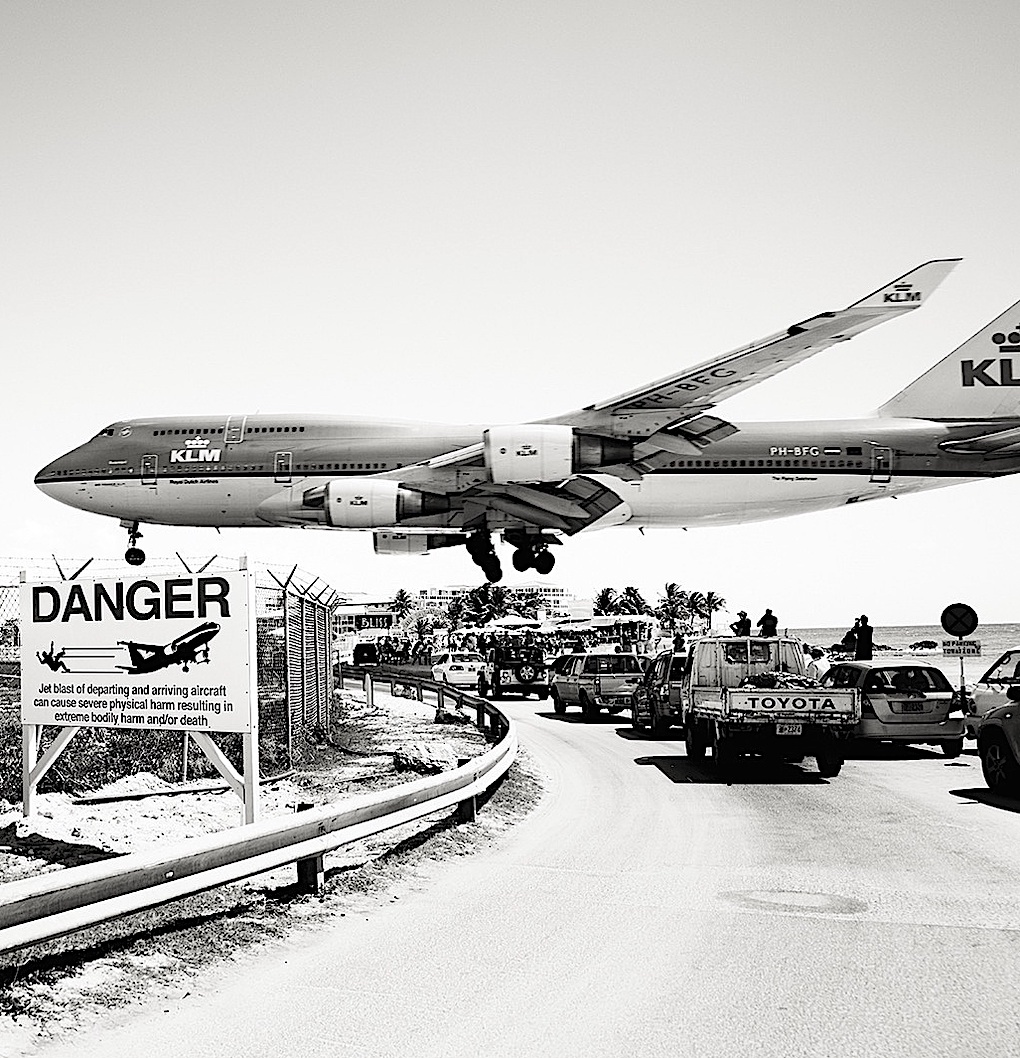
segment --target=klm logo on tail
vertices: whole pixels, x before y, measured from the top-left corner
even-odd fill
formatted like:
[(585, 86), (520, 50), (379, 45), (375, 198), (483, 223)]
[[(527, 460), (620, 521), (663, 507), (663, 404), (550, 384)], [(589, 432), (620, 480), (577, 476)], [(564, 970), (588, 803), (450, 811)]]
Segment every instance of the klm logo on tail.
[[(976, 385), (989, 386), (1020, 386), (1020, 377), (1017, 377), (1016, 362), (1013, 357), (1000, 355), (999, 359), (991, 358), (976, 362), (970, 359), (960, 360), (963, 387), (972, 387)], [(1000, 354), (1013, 354), (1020, 353), (1020, 324), (1018, 329), (1009, 333), (997, 332), (991, 336), (992, 343), (996, 345)]]
[(907, 283), (894, 284), (892, 291), (884, 293), (884, 303), (903, 303), (920, 302), (922, 298), (922, 292), (913, 290), (913, 284)]

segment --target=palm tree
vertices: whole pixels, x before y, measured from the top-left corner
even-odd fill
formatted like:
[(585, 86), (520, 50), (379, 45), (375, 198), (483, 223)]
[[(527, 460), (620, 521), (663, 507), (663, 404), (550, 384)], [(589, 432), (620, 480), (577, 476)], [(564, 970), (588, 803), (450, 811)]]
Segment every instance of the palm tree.
[(664, 630), (675, 632), (681, 628), (687, 612), (688, 602), (688, 593), (675, 582), (670, 582), (665, 585), (664, 592), (653, 611), (654, 616), (658, 619)]
[(402, 588), (397, 591), (391, 603), (391, 606), (396, 616), (398, 621), (401, 621), (414, 606), (415, 602), (409, 592)]
[(619, 612), (629, 614), (646, 614), (650, 612), (650, 607), (637, 588), (632, 586), (628, 586), (624, 590), (620, 598), (620, 607)]
[(704, 596), (703, 609), (703, 614), (705, 621), (705, 631), (710, 633), (713, 614), (726, 606), (726, 600), (712, 591), (707, 591)]
[(704, 615), (705, 595), (700, 591), (693, 591), (688, 594), (687, 606), (688, 616), (688, 622), (693, 626), (695, 619), (704, 621)]
[(618, 596), (616, 590), (610, 587), (607, 587), (600, 590), (596, 595), (593, 601), (593, 612), (597, 615), (611, 615), (618, 612)]

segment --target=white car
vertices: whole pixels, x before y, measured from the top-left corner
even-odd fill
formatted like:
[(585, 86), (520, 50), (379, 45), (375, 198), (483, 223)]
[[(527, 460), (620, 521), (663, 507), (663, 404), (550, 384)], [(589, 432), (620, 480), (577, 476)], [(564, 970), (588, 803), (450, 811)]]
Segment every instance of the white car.
[(437, 682), (458, 686), (476, 686), (479, 674), (484, 668), (484, 659), (480, 654), (472, 652), (446, 652), (439, 655), (432, 666), (432, 678)]

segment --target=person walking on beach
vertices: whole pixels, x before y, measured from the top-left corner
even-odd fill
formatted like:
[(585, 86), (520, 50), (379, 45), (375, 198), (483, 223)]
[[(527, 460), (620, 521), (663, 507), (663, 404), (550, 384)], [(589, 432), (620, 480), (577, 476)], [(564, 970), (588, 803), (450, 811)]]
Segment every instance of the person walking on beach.
[(772, 637), (777, 636), (778, 620), (769, 607), (757, 622), (760, 637)]
[(873, 654), (873, 630), (869, 623), (866, 615), (861, 615), (857, 626), (855, 654), (855, 660), (872, 660)]
[(751, 623), (746, 612), (742, 610), (738, 612), (738, 619), (729, 626), (734, 635), (744, 637), (751, 635)]

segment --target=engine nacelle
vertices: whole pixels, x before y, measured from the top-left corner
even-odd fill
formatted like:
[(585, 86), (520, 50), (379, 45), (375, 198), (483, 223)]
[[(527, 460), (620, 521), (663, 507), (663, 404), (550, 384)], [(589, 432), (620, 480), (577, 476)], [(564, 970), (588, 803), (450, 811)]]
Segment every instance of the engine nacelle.
[(633, 457), (633, 441), (588, 434), (575, 434), (571, 426), (552, 424), (519, 424), (488, 428), (484, 434), (485, 461), (495, 484), (517, 484), (562, 481), (574, 474), (628, 461)]
[(570, 476), (574, 468), (574, 436), (571, 426), (551, 424), (521, 424), (489, 428), (484, 433), (485, 460), (495, 484), (550, 482), (561, 481)]
[[(340, 529), (370, 529), (397, 525), (401, 520), (446, 511), (449, 502), (443, 497), (434, 497), (401, 487), (396, 481), (367, 478), (341, 478), (306, 490), (281, 501), (287, 503), (288, 509), (277, 518), (268, 520), (306, 524), (317, 523)], [(267, 510), (268, 502), (261, 506)]]

